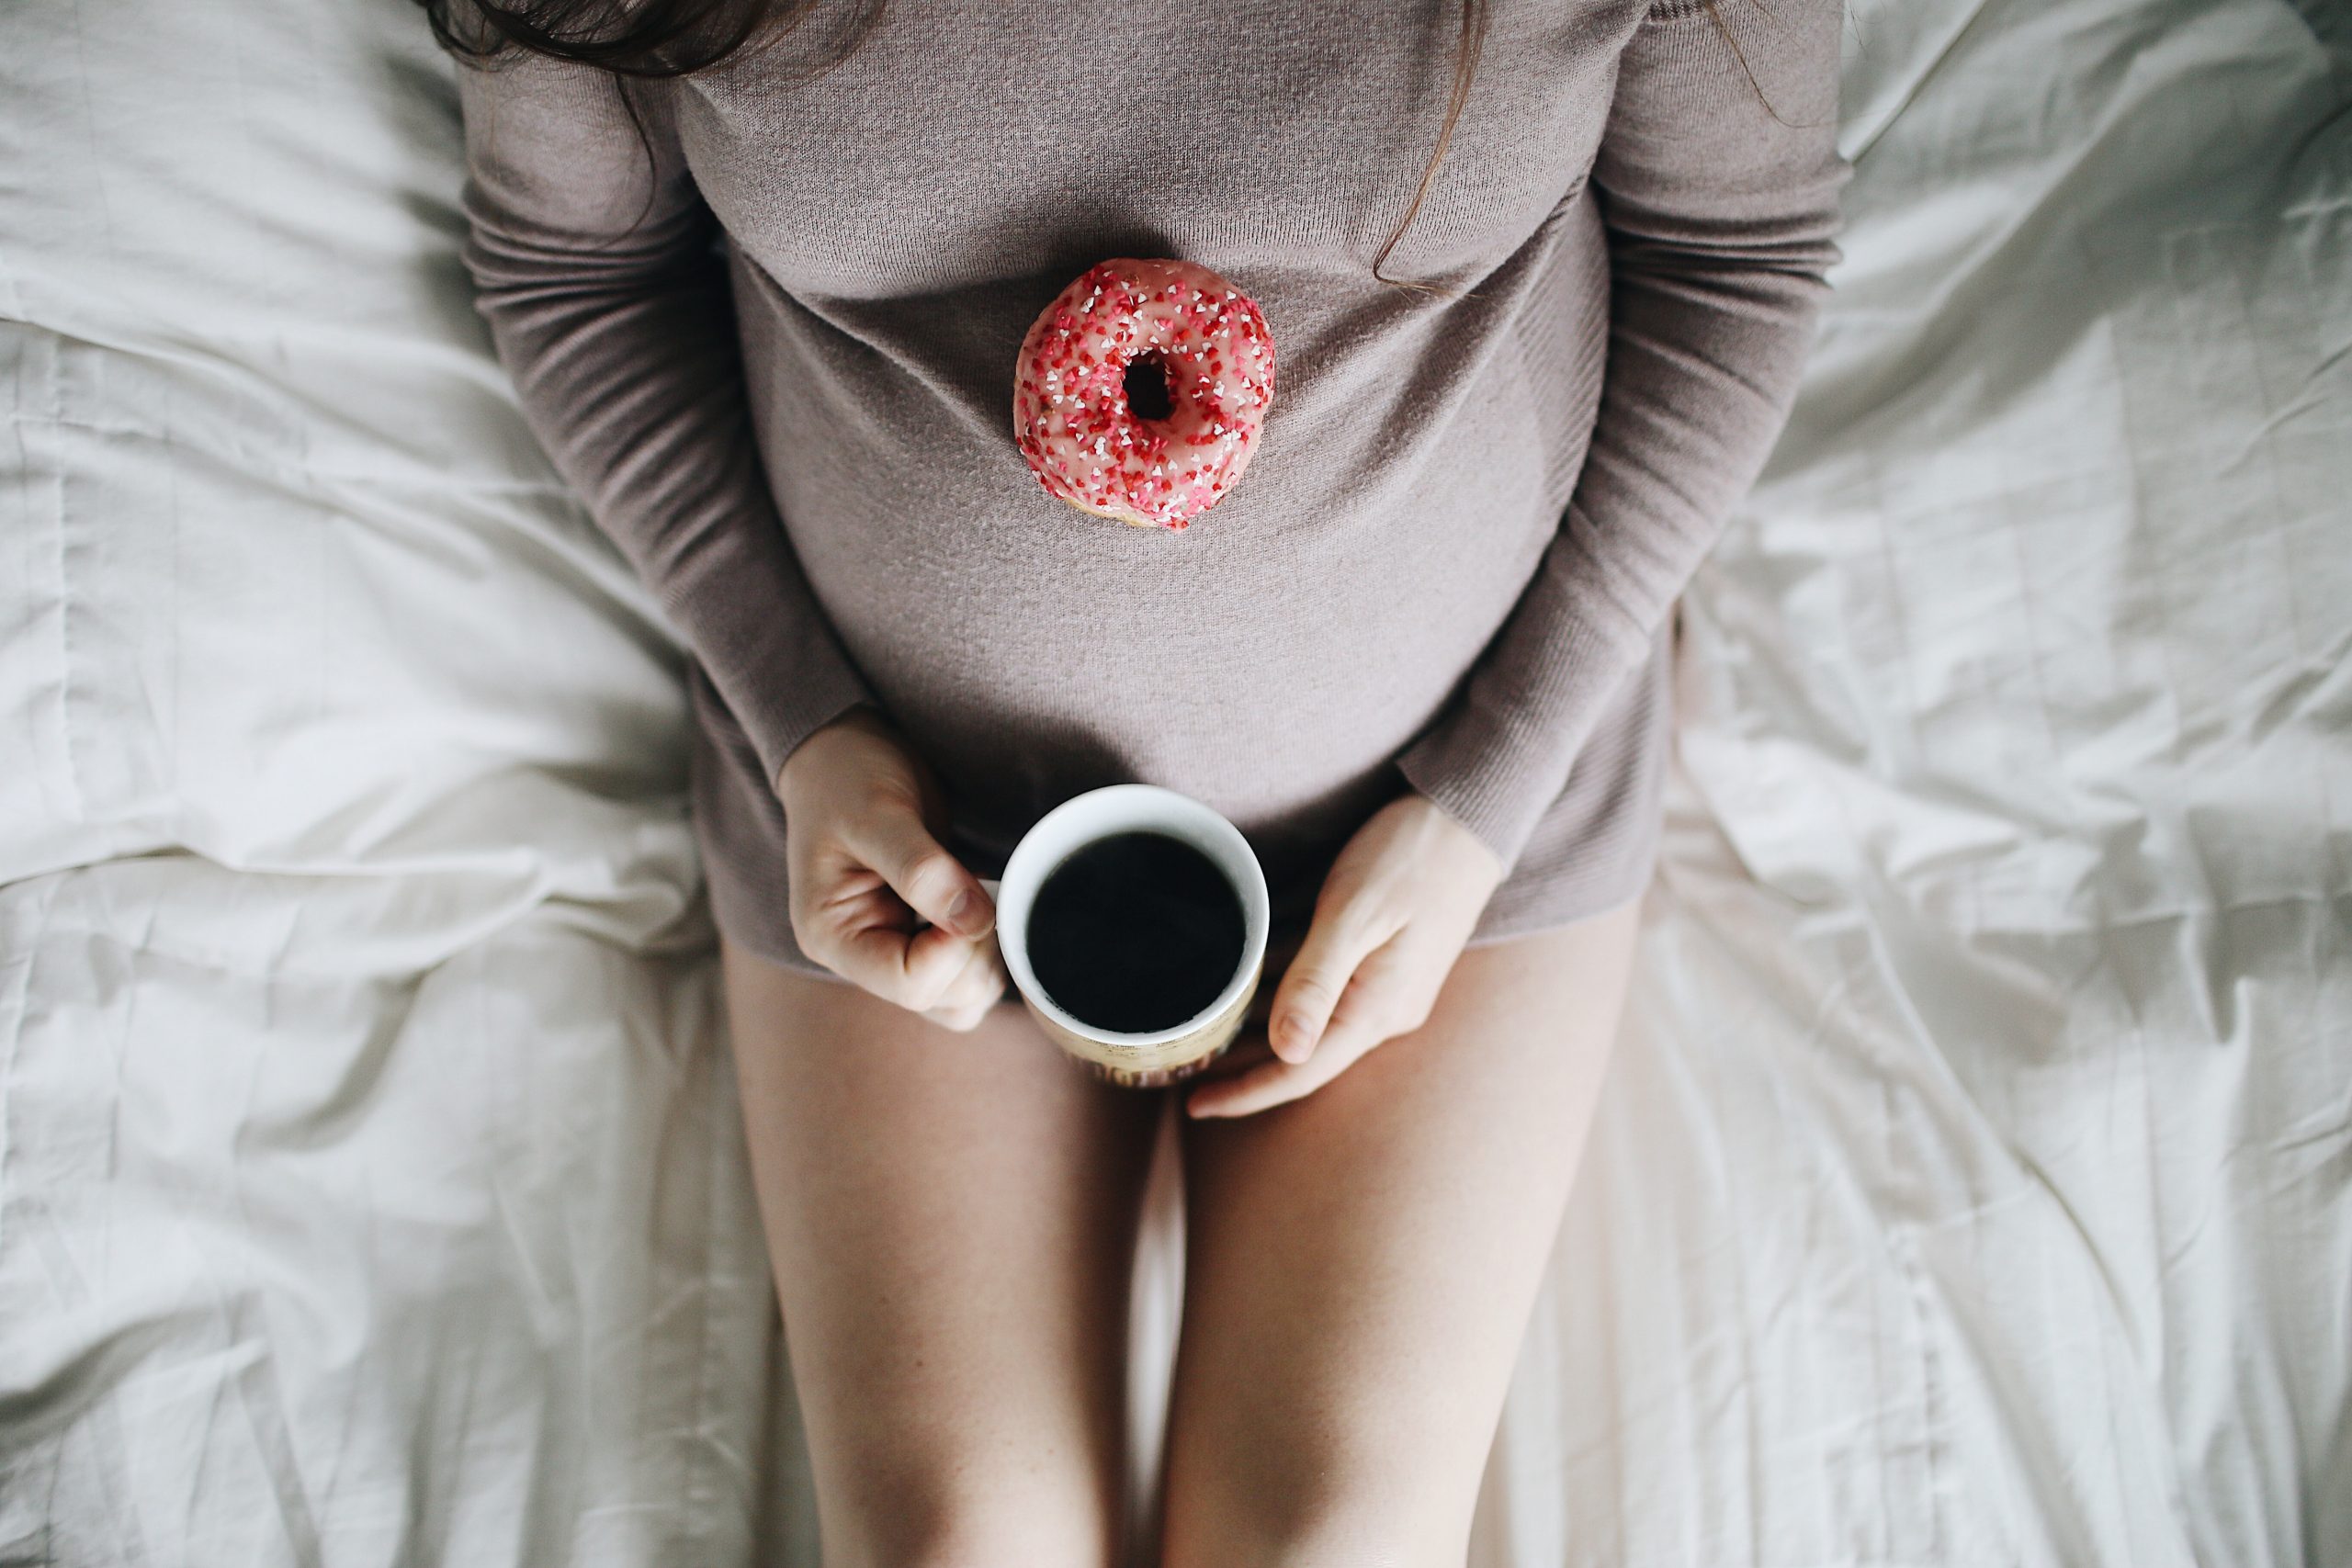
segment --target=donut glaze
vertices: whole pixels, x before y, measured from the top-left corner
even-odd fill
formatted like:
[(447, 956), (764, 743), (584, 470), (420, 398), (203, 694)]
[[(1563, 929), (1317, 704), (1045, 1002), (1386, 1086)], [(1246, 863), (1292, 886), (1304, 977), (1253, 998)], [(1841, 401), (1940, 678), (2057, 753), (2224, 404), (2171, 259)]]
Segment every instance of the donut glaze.
[(1042, 311), (1025, 335), (1016, 366), (1013, 424), (1016, 445), (1047, 492), (1084, 511), (1138, 525), (1179, 530), (1221, 498), (1240, 477), (1255, 447), (1273, 390), (1274, 355), (1271, 334), (1256, 304), (1211, 269), (1182, 260), (1117, 258), (1099, 263), (1072, 281)]

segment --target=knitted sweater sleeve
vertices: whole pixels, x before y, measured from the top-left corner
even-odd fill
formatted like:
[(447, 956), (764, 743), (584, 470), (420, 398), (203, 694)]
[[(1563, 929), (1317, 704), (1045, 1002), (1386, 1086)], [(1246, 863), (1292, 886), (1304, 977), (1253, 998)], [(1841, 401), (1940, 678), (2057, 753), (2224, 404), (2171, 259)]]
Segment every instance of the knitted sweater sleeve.
[(661, 92), (639, 95), (643, 142), (614, 75), (594, 68), (517, 51), (485, 65), (460, 59), (458, 75), (467, 152), (465, 258), (497, 352), (514, 379), (526, 421), (601, 528), (614, 539), (743, 728), (772, 784), (786, 758), (809, 733), (856, 703), (876, 701), (811, 591), (778, 513), (754, 443), (726, 263), (713, 246), (718, 223), (694, 185)]
[(1849, 170), (1834, 145), (1842, 0), (1657, 0), (1622, 54), (1614, 96), (1590, 177), (1611, 244), (1611, 321), (1600, 402), (1582, 468), (1558, 531), (1519, 601), (1450, 700), (1396, 759), (1408, 784), (1479, 837), (1510, 870), (1567, 777), (1579, 749), (1760, 469), (1789, 411), (1836, 249), (1838, 193)]

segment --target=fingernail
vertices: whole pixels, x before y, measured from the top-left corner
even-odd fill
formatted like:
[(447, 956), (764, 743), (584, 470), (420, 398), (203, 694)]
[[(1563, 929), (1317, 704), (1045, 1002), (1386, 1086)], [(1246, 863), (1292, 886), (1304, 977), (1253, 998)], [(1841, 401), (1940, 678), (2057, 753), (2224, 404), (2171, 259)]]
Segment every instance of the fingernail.
[(978, 899), (976, 894), (967, 889), (960, 892), (947, 908), (947, 923), (960, 934), (968, 937), (976, 937), (983, 933), (985, 926), (977, 914)]

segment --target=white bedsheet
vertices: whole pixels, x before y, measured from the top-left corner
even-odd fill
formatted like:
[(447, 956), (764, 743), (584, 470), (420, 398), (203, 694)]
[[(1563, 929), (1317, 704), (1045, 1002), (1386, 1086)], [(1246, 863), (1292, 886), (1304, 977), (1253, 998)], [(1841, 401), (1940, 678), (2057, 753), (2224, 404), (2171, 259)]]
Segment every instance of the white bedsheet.
[[(1845, 265), (1804, 400), (1767, 479), (1686, 599), (1681, 739), (1631, 1017), (1488, 1469), (1473, 1565), (2352, 1564), (2352, 20), (2324, 0), (1859, 0), (1850, 30), (1843, 141), (1857, 161)], [(685, 825), (678, 653), (619, 558), (560, 492), (515, 413), (454, 260), (458, 149), (448, 72), (405, 0), (56, 3), (0, 10), (0, 1563), (817, 1563), (806, 1476), (740, 1144), (707, 915)], [(1179, 1195), (1161, 1166), (1136, 1310), (1137, 1428), (1150, 1430), (1171, 1330)]]

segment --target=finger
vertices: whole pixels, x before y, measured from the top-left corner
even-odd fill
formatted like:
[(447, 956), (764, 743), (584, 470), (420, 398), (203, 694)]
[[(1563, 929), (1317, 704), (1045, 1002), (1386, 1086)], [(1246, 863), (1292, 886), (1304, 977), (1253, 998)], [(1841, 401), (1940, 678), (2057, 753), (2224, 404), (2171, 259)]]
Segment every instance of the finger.
[(968, 1032), (977, 1028), (989, 1014), (994, 1004), (992, 998), (981, 998), (928, 1010), (922, 1016), (955, 1032)]
[(1302, 1097), (1336, 1077), (1350, 1064), (1338, 1052), (1323, 1051), (1305, 1064), (1293, 1064), (1272, 1057), (1248, 1071), (1196, 1089), (1185, 1100), (1185, 1111), (1189, 1118), (1204, 1120), (1246, 1116)]
[(1261, 967), (1261, 978), (1245, 1015), (1245, 1024), (1263, 1026), (1270, 1017), (1279, 979), (1295, 959), (1304, 937), (1304, 931), (1295, 931), (1279, 942), (1270, 942)]
[(964, 939), (981, 937), (992, 928), (994, 904), (978, 878), (933, 836), (915, 809), (891, 803), (855, 815), (841, 832), (843, 847), (879, 874), (919, 917)]
[(1332, 1013), (1311, 1057), (1305, 1064), (1273, 1055), (1270, 1048), (1239, 1072), (1217, 1080), (1216, 1091), (1188, 1097), (1187, 1111), (1196, 1114), (1242, 1114), (1298, 1098), (1325, 1083), (1368, 1051), (1400, 1032), (1395, 994), (1404, 960), (1401, 940), (1392, 938), (1360, 963)]
[(1292, 1064), (1306, 1061), (1317, 1043), (1360, 963), (1396, 933), (1394, 927), (1382, 920), (1377, 907), (1361, 893), (1321, 902), (1295, 956), (1283, 975), (1272, 1007), (1268, 1038), (1275, 1054)]
[(971, 953), (971, 959), (925, 1016), (944, 1023), (952, 1030), (974, 1030), (996, 1003), (1004, 999), (1004, 959), (997, 956), (997, 945), (991, 941), (981, 941)]
[(1372, 1022), (1369, 1014), (1355, 1010), (1352, 989), (1334, 1014), (1312, 1057), (1302, 1063), (1270, 1056), (1231, 1075), (1204, 1083), (1186, 1095), (1184, 1110), (1192, 1117), (1244, 1116), (1302, 1097), (1327, 1084), (1384, 1040), (1385, 1032)]
[(885, 999), (922, 1013), (936, 1007), (980, 945), (942, 926), (929, 926), (911, 933), (885, 923), (853, 930), (841, 937), (831, 958), (831, 965), (847, 978)]
[(990, 1007), (984, 1003), (975, 1003), (959, 1010), (944, 1011), (935, 1010), (922, 1015), (931, 1021), (954, 1032), (969, 1033), (989, 1016)]
[(1245, 1029), (1227, 1048), (1191, 1077), (1189, 1081), (1196, 1086), (1230, 1079), (1262, 1063), (1276, 1060), (1261, 1030)]
[(816, 853), (797, 854), (791, 864), (792, 924), (796, 939), (806, 955), (871, 993), (899, 1004), (912, 998), (906, 993), (907, 939), (916, 927), (916, 916), (876, 873), (836, 842), (828, 844)]

